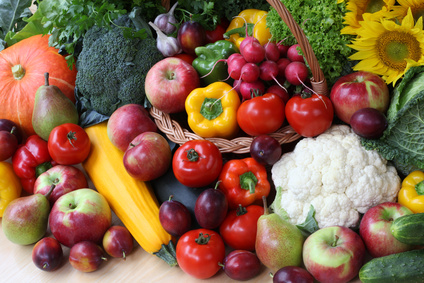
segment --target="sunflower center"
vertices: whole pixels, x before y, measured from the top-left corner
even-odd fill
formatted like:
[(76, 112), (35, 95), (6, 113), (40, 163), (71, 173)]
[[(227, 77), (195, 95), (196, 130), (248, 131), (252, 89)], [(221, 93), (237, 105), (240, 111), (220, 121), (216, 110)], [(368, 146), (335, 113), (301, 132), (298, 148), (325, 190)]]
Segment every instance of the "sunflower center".
[(397, 31), (384, 32), (386, 33), (381, 34), (377, 41), (376, 47), (380, 58), (383, 63), (391, 69), (395, 69), (400, 71), (405, 69), (407, 64), (405, 60), (407, 58), (417, 61), (421, 58), (421, 51), (419, 43), (415, 38), (406, 33)]

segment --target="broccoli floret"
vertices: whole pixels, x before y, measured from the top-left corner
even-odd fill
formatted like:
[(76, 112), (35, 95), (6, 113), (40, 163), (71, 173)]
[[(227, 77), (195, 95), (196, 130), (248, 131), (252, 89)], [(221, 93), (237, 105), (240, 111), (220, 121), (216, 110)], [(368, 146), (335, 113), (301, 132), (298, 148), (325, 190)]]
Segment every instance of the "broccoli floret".
[(145, 93), (144, 89), (145, 77), (148, 71), (154, 64), (163, 59), (163, 55), (157, 50), (155, 38), (149, 37), (143, 39), (125, 36), (121, 27), (131, 27), (131, 19), (126, 15), (117, 20), (114, 27), (107, 29), (94, 26), (85, 34), (81, 52), (78, 56), (76, 66), (78, 71), (76, 79), (76, 88), (84, 101), (84, 105), (86, 109), (95, 111), (103, 115), (110, 116), (117, 108), (126, 104), (134, 103), (144, 105)]

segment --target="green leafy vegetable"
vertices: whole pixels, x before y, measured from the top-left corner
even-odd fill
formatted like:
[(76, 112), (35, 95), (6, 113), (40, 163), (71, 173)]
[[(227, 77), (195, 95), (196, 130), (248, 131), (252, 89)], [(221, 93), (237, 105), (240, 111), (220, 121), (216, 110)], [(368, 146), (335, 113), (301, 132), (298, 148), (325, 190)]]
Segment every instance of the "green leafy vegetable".
[(9, 32), (17, 32), (25, 25), (23, 19), (28, 16), (32, 14), (29, 8), (32, 4), (32, 0), (25, 0), (21, 1), (17, 0), (13, 1), (14, 0), (0, 0), (0, 51), (4, 49), (7, 45), (5, 40), (6, 36)]
[[(343, 17), (346, 12), (346, 5), (344, 2), (339, 4), (334, 0), (285, 0), (283, 3), (294, 19), (300, 26), (304, 32), (315, 54), (326, 79), (330, 87), (346, 70), (351, 70), (351, 68), (345, 68), (349, 57), (353, 52), (351, 48), (346, 45), (350, 43), (351, 35), (341, 35), (340, 30), (344, 27), (343, 22)], [(273, 40), (278, 41), (284, 40), (285, 43), (291, 45), (296, 43), (296, 40), (288, 27), (280, 17), (275, 9), (271, 8), (267, 16), (267, 26), (269, 27)]]
[(312, 206), (311, 204), (310, 209), (304, 222), (300, 224), (296, 225), (296, 227), (300, 230), (302, 234), (306, 237), (318, 230), (319, 228), (318, 224), (315, 218), (315, 210), (313, 204)]
[(400, 84), (396, 86), (393, 92), (393, 96), (387, 113), (388, 127), (381, 138), (377, 140), (362, 139), (362, 144), (368, 149), (372, 149), (376, 150), (385, 158), (393, 161), (397, 169), (404, 174), (408, 174), (411, 170), (418, 169), (424, 170), (424, 65), (418, 67), (414, 67), (407, 71)]

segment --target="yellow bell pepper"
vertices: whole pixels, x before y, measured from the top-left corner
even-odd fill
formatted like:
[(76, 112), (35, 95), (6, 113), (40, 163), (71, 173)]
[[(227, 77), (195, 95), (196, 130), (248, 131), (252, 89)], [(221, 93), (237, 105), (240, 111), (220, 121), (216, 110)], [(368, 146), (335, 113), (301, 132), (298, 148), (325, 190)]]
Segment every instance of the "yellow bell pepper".
[(5, 210), (9, 203), (15, 199), (21, 196), (22, 187), (18, 177), (16, 175), (13, 170), (12, 164), (2, 161), (4, 162), (0, 162), (0, 217), (2, 217)]
[(401, 188), (398, 194), (398, 202), (403, 205), (407, 207), (415, 213), (424, 213), (424, 172), (422, 172), (417, 170), (412, 172), (407, 176), (404, 179), (402, 183)]
[(192, 131), (198, 135), (205, 138), (217, 137), (222, 138), (229, 138), (233, 137), (237, 134), (239, 129), (237, 121), (237, 110), (241, 103), (238, 93), (228, 84), (224, 82), (215, 82), (203, 88), (196, 88), (190, 93), (186, 99), (185, 106), (188, 117), (188, 124)]
[[(260, 43), (262, 45), (266, 44), (271, 38), (271, 34), (268, 29), (266, 25), (266, 17), (269, 12), (261, 10), (255, 9), (246, 9), (239, 13), (239, 15), (232, 20), (229, 25), (226, 31), (227, 32), (234, 29), (242, 27), (245, 23), (249, 23), (254, 24), (253, 35)], [(241, 37), (238, 33), (230, 35), (228, 40), (233, 42), (239, 48), (241, 43), (245, 37)]]

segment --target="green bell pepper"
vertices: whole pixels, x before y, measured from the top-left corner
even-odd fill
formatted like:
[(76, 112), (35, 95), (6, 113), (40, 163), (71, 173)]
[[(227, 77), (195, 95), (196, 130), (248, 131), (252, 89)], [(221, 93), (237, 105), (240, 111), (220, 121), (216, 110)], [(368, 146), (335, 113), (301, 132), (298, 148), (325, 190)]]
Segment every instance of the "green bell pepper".
[(196, 70), (199, 74), (201, 78), (201, 83), (206, 86), (214, 82), (225, 80), (229, 77), (226, 63), (223, 61), (226, 59), (232, 54), (238, 52), (238, 49), (235, 44), (229, 41), (225, 40), (217, 40), (219, 41), (202, 46), (196, 47), (195, 50), (197, 57), (193, 60), (192, 65)]

